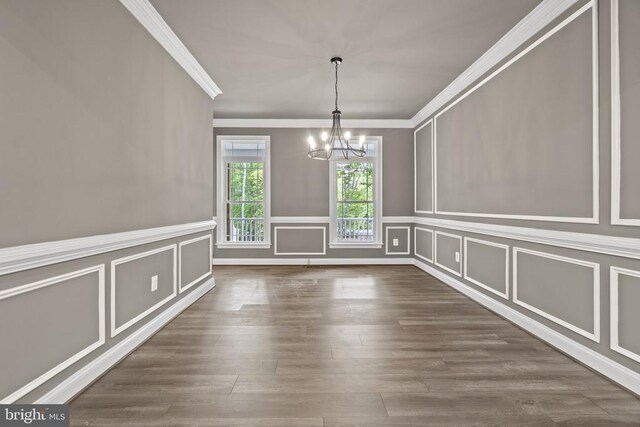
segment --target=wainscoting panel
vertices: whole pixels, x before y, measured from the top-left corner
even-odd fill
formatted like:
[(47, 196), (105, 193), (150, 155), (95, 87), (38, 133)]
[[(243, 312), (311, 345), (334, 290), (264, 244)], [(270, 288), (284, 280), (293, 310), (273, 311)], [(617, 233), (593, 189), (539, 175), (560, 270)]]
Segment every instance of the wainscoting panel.
[(552, 29), (523, 51), (436, 115), (434, 121), (434, 159), (435, 209), (436, 214), (584, 223), (599, 223), (599, 175), (597, 69), (597, 12), (590, 2)]
[[(127, 329), (172, 299), (177, 296), (177, 245), (174, 244), (156, 249), (111, 261), (111, 298), (110, 302), (111, 316), (111, 338)], [(154, 276), (157, 282), (154, 290)]]
[(522, 248), (513, 247), (513, 299), (515, 303), (572, 331), (600, 343), (600, 265), (595, 263)]
[(276, 226), (274, 229), (274, 255), (326, 255), (326, 226)]
[(462, 267), (462, 236), (451, 234), (439, 231), (435, 231), (435, 264), (445, 270), (458, 276), (462, 276), (461, 265)]
[[(385, 226), (385, 255), (409, 255), (411, 252), (410, 240), (411, 226)], [(394, 240), (397, 240), (397, 246), (394, 246)]]
[(181, 293), (195, 285), (200, 281), (211, 274), (212, 246), (212, 235), (208, 234), (188, 240), (180, 242), (179, 246), (178, 263), (179, 292)]
[(472, 238), (464, 237), (464, 279), (477, 285), (505, 299), (509, 300), (509, 246), (493, 242)]
[(636, 118), (640, 117), (640, 57), (637, 44), (640, 37), (640, 2), (633, 0), (612, 0), (611, 23), (611, 39), (612, 67), (611, 71), (612, 95), (612, 194), (611, 202), (612, 224), (619, 224), (640, 226), (640, 199), (637, 192), (637, 184), (640, 180), (640, 171), (637, 166), (637, 161), (640, 157), (640, 145), (637, 140), (640, 133), (640, 121)]
[(0, 341), (2, 349), (0, 353), (0, 403), (10, 403), (23, 396), (105, 343), (105, 265), (99, 265), (0, 291)]
[(611, 267), (610, 272), (610, 307), (611, 349), (637, 362), (640, 362), (640, 335), (638, 327), (640, 324), (640, 310), (637, 309), (640, 302), (640, 271), (631, 270), (615, 267)]
[(414, 226), (414, 253), (416, 257), (420, 259), (428, 262), (433, 264), (434, 240), (434, 231), (423, 227)]
[(433, 170), (432, 166), (433, 154), (433, 126), (432, 119), (414, 131), (414, 209), (415, 213), (433, 213)]

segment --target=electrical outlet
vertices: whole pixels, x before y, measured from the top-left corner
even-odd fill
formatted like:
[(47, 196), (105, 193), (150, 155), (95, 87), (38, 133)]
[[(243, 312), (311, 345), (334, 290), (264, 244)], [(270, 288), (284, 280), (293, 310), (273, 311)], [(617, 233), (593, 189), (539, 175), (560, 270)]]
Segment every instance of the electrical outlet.
[(158, 288), (158, 277), (157, 275), (153, 275), (151, 279), (151, 291), (153, 292), (157, 290)]
[(455, 255), (455, 260), (456, 262), (460, 262), (460, 252), (456, 252)]
[(399, 246), (399, 239), (395, 238), (393, 240), (393, 246), (395, 247)]

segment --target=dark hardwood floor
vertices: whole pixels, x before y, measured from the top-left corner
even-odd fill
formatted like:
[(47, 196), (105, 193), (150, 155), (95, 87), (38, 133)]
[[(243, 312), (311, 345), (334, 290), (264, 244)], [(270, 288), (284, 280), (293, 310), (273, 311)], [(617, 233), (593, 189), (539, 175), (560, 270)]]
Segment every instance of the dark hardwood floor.
[(368, 267), (215, 267), (216, 287), (71, 403), (72, 425), (145, 426), (476, 426), (492, 425), (527, 426), (565, 425), (586, 426), (640, 426), (640, 400), (553, 349), (411, 265)]

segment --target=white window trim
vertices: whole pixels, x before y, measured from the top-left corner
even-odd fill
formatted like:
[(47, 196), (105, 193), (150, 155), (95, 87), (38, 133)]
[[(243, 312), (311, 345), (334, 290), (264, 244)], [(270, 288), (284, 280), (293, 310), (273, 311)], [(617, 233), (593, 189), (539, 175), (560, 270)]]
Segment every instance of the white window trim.
[[(217, 238), (216, 246), (219, 248), (254, 248), (267, 249), (271, 247), (271, 191), (270, 168), (270, 136), (266, 135), (218, 135), (216, 138), (216, 180), (217, 218), (220, 220), (217, 229)], [(250, 140), (264, 142), (265, 146), (264, 169), (264, 175), (263, 179), (265, 188), (264, 195), (264, 224), (265, 231), (264, 238), (264, 242), (227, 242), (223, 240), (226, 232), (226, 212), (224, 205), (225, 184), (226, 182), (223, 152), (223, 141), (235, 141), (241, 140), (244, 141)]]
[[(337, 241), (337, 218), (335, 206), (337, 202), (336, 185), (336, 164), (342, 161), (330, 161), (329, 185), (330, 189), (330, 248), (383, 248), (382, 233), (382, 220), (383, 198), (382, 185), (383, 181), (382, 177), (383, 169), (383, 136), (367, 136), (365, 143), (376, 143), (376, 157), (373, 158), (374, 170), (374, 232), (375, 240), (371, 242), (349, 242)], [(362, 162), (369, 161), (361, 158), (349, 159), (349, 162)]]

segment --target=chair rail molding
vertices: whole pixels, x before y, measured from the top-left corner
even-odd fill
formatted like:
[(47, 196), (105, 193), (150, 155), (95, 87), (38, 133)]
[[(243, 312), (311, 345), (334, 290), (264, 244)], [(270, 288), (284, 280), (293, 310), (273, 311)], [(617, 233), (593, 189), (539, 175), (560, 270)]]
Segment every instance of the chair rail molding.
[(506, 58), (528, 40), (535, 35), (572, 6), (579, 0), (544, 0), (488, 50), (417, 113), (411, 119), (414, 128), (454, 98), (499, 63)]
[(191, 234), (213, 230), (216, 226), (216, 222), (212, 220), (116, 233), (41, 243), (18, 246), (0, 249), (0, 275), (12, 273), (62, 262), (130, 247)]
[(176, 61), (207, 94), (213, 99), (222, 92), (212, 79), (148, 0), (119, 0), (125, 7), (145, 28)]
[(585, 251), (635, 259), (640, 259), (640, 239), (594, 234), (572, 232), (533, 228), (461, 221), (422, 217), (415, 217), (415, 223), (423, 225), (467, 232), (530, 242)]

